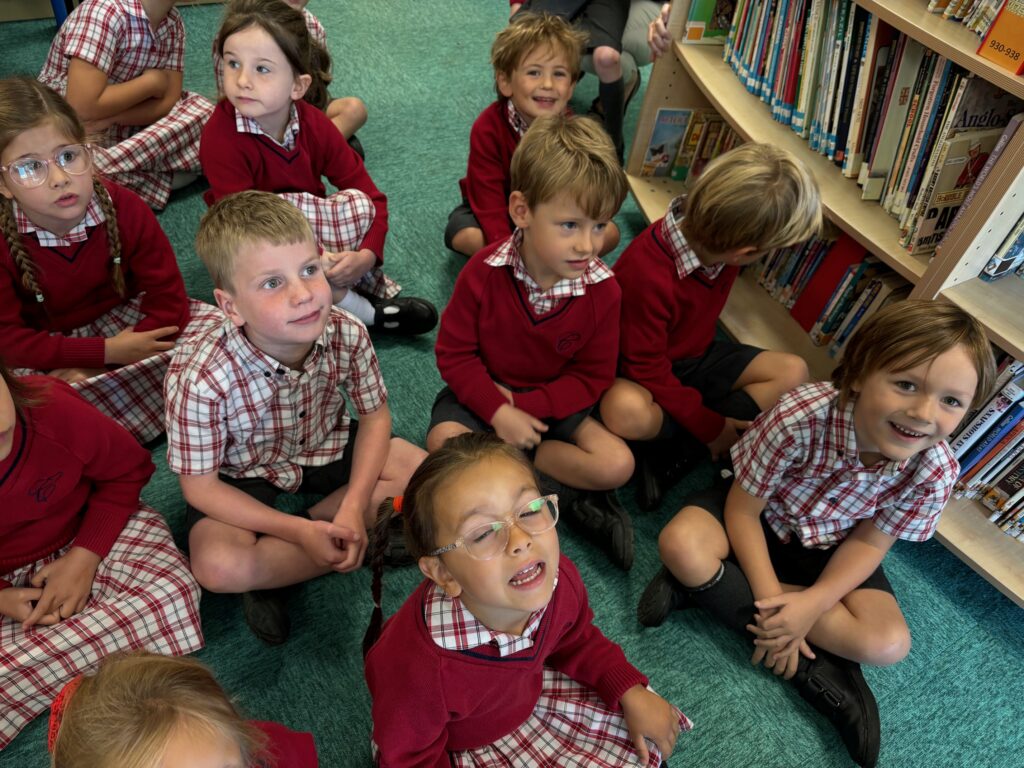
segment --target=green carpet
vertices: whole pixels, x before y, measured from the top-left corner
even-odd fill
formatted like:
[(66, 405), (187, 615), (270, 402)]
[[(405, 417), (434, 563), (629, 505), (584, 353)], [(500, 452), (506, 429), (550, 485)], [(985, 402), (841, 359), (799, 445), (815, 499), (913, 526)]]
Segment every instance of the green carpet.
[[(463, 259), (446, 251), (441, 238), (447, 215), (459, 198), (457, 180), (464, 174), (470, 124), (494, 96), (488, 60), (492, 36), (504, 22), (508, 4), (498, 1), (314, 0), (311, 7), (325, 25), (335, 59), (334, 95), (358, 94), (367, 102), (370, 118), (361, 134), (371, 175), (390, 199), (391, 227), (386, 254), (388, 270), (410, 292), (444, 305)], [(1024, 696), (1024, 614), (937, 543), (897, 546), (886, 563), (916, 641), (908, 659), (893, 668), (866, 670), (881, 707), (884, 732), (880, 766), (1021, 766), (1024, 741), (1017, 719)], [(657, 568), (656, 535), (687, 491), (708, 482), (707, 472), (697, 472), (669, 497), (660, 513), (636, 514), (637, 563), (629, 574), (619, 572), (589, 546), (563, 529), (562, 546), (584, 575), (599, 625), (651, 679), (653, 686), (695, 720), (695, 731), (681, 737), (672, 765), (779, 768), (851, 765), (831, 729), (786, 685), (747, 664), (747, 649), (697, 610), (675, 615), (660, 629), (642, 631), (635, 619), (635, 601)], [(208, 647), (199, 654), (251, 715), (314, 732), (324, 768), (368, 765), (369, 699), (363, 680), (359, 644), (370, 610), (368, 572), (323, 577), (296, 591), (293, 638), (282, 648), (263, 647), (244, 627), (237, 598), (206, 595), (201, 610)], [(411, 342), (382, 341), (378, 347), (398, 434), (422, 444), (432, 401), (440, 384), (432, 352), (433, 337)], [(200, 184), (177, 193), (159, 219), (175, 247), (191, 295), (209, 300), (211, 286), (191, 247), (203, 206)], [(54, 30), (51, 21), (0, 24), (0, 75), (39, 72)], [(221, 10), (217, 5), (182, 8), (189, 34), (185, 86), (208, 95), (214, 91), (209, 52)], [(159, 469), (143, 497), (167, 516), (180, 536), (182, 501), (176, 480), (166, 469), (161, 445), (153, 453)], [(46, 764), (44, 719), (38, 719), (0, 757), (0, 767), (41, 768)], [(409, 568), (386, 577), (385, 609), (394, 611), (418, 580), (418, 570)], [(645, 224), (629, 199), (616, 219), (626, 244)], [(596, 91), (594, 77), (586, 77), (577, 90), (573, 109), (583, 113)], [(639, 109), (639, 97), (630, 108), (630, 132)], [(631, 488), (621, 494), (632, 506)]]

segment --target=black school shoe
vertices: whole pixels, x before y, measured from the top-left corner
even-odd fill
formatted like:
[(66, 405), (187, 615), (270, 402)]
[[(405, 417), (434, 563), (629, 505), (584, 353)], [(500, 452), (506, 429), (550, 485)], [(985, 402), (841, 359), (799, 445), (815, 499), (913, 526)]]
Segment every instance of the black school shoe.
[(400, 297), (374, 301), (375, 315), (374, 324), (370, 329), (371, 333), (410, 336), (421, 335), (434, 329), (438, 322), (438, 313), (434, 305), (427, 300), (415, 297)]
[(634, 536), (632, 520), (627, 511), (621, 506), (614, 491), (580, 491), (575, 499), (567, 505), (566, 516), (584, 535), (603, 549), (611, 561), (624, 570), (630, 570), (634, 559)]
[(653, 511), (659, 507), (665, 494), (698, 464), (709, 457), (707, 447), (688, 435), (666, 440), (656, 440), (637, 443), (635, 476), (637, 480), (636, 497), (638, 506), (645, 511)]
[(357, 136), (358, 135), (352, 135), (347, 141), (350, 147), (358, 154), (361, 159), (365, 161), (365, 154), (363, 146)]
[(801, 658), (800, 666), (792, 681), (802, 697), (835, 726), (851, 758), (860, 766), (871, 768), (876, 765), (880, 748), (880, 719), (876, 700), (864, 678), (859, 664), (841, 658), (815, 647), (816, 660)]
[(290, 619), (288, 614), (286, 594), (289, 588), (272, 589), (251, 591), (242, 594), (242, 607), (246, 622), (253, 634), (266, 644), (272, 646), (282, 645), (288, 638), (290, 633)]
[(637, 607), (637, 617), (640, 624), (646, 627), (653, 627), (660, 626), (665, 620), (670, 612), (688, 607), (689, 604), (683, 587), (666, 567), (662, 566), (659, 571), (644, 590)]

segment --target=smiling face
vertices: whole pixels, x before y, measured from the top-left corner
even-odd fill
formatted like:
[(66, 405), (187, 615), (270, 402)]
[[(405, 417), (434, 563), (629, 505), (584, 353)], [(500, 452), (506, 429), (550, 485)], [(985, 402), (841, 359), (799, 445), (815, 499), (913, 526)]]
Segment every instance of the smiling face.
[[(522, 632), (530, 614), (546, 605), (550, 601), (558, 568), (559, 548), (556, 528), (532, 536), (514, 525), (509, 532), (509, 541), (503, 552), (489, 560), (476, 560), (469, 556), (463, 545), (438, 557), (420, 558), (420, 569), (451, 596), (460, 598), (471, 613), (489, 629), (517, 634)], [(454, 475), (437, 489), (434, 497), (436, 546), (447, 545), (477, 526), (502, 520), (541, 495), (530, 471), (521, 464), (505, 456), (495, 455), (481, 460)]]
[(572, 279), (580, 277), (593, 259), (601, 253), (607, 233), (608, 219), (591, 219), (567, 193), (562, 193), (550, 201), (529, 207), (523, 194), (515, 190), (510, 197), (510, 215), (515, 225), (523, 230), (522, 256), (527, 272), (545, 291), (562, 279)]
[(526, 54), (509, 76), (499, 71), (496, 75), (499, 92), (511, 101), (529, 125), (538, 117), (561, 114), (565, 109), (574, 89), (573, 76), (565, 53), (558, 52), (548, 45), (541, 45)]
[(35, 187), (25, 187), (12, 180), (8, 171), (0, 175), (0, 195), (15, 200), (31, 223), (61, 237), (82, 221), (93, 193), (93, 178), (91, 172), (75, 175), (69, 174), (56, 165), (53, 159), (63, 147), (79, 143), (75, 139), (64, 134), (51, 119), (38, 125), (19, 133), (0, 154), (0, 165), (6, 167), (16, 160), (33, 159), (49, 162), (48, 175), (43, 184)]
[(322, 269), (320, 257), (313, 242), (306, 240), (286, 245), (274, 245), (264, 242), (245, 244), (235, 257), (230, 287), (215, 289), (214, 294), (218, 304), (236, 326), (240, 327), (253, 345), (280, 362), (298, 368), (326, 327), (332, 302), (332, 293)]
[(970, 405), (978, 382), (977, 370), (964, 346), (956, 346), (934, 358), (915, 367), (903, 370), (876, 371), (855, 382), (852, 388), (856, 396), (854, 407), (854, 423), (858, 449), (865, 464), (875, 463), (881, 457), (891, 460), (902, 461), (946, 439), (961, 421)]
[(311, 82), (310, 75), (297, 75), (278, 44), (266, 30), (255, 24), (230, 35), (224, 42), (223, 51), (224, 68), (223, 87), (225, 96), (240, 114), (256, 121), (266, 133), (281, 140), (289, 116), (292, 103), (303, 97)]

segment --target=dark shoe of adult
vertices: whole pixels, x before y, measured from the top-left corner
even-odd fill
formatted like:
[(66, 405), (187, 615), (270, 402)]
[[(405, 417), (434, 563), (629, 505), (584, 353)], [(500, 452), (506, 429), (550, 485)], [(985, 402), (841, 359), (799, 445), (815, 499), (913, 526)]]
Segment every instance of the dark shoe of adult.
[(567, 508), (568, 518), (589, 539), (602, 548), (612, 562), (624, 570), (630, 570), (634, 559), (634, 536), (632, 520), (627, 511), (621, 506), (614, 491), (585, 491)]
[(671, 611), (680, 610), (688, 606), (684, 589), (678, 581), (667, 568), (663, 566), (646, 587), (637, 606), (637, 617), (640, 624), (646, 627), (652, 627), (661, 626)]
[(290, 632), (290, 619), (288, 614), (286, 597), (287, 588), (259, 590), (242, 593), (242, 605), (244, 618), (251, 631), (264, 643), (271, 646), (281, 645), (288, 639)]
[(876, 700), (863, 675), (859, 664), (842, 659), (818, 648), (814, 648), (817, 659), (801, 659), (798, 671), (792, 680), (802, 697), (834, 725), (852, 760), (864, 768), (872, 768), (876, 765), (880, 748), (880, 718)]
[(415, 297), (392, 298), (374, 302), (375, 312), (374, 324), (370, 333), (411, 336), (420, 335), (433, 330), (438, 321), (438, 314), (434, 305), (427, 300)]

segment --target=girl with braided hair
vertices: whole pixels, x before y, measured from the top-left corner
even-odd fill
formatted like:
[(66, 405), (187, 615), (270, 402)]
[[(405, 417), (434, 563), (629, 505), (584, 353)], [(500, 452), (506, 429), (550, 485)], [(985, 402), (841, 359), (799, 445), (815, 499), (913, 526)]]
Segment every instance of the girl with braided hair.
[[(595, 628), (584, 585), (576, 566), (559, 552), (557, 496), (541, 496), (532, 465), (522, 452), (489, 433), (462, 433), (428, 456), (411, 477), (403, 497), (385, 500), (370, 540), (375, 610), (364, 643), (366, 677), (372, 699), (373, 739), (380, 768), (423, 766), (545, 765), (658, 766), (672, 751), (679, 732), (692, 726), (683, 713), (647, 688), (647, 678), (628, 662), (621, 648)], [(404, 523), (405, 546), (426, 578), (382, 629), (381, 592), (382, 570), (395, 511)]]
[(172, 348), (192, 317), (198, 325), (221, 320), (216, 308), (188, 299), (172, 248), (151, 210), (133, 192), (93, 174), (92, 151), (80, 120), (62, 96), (31, 78), (11, 78), (0, 81), (0, 355), (21, 372), (47, 373), (71, 383), (88, 400), (144, 442), (163, 432), (162, 380)]

